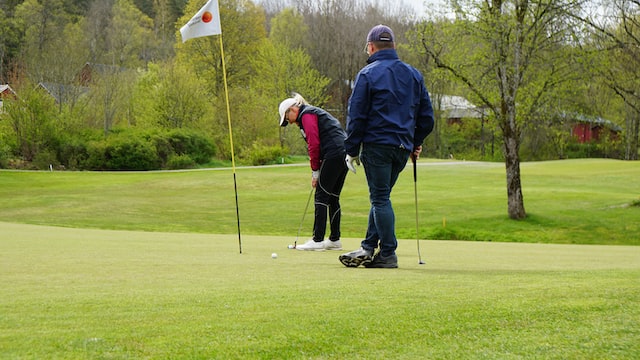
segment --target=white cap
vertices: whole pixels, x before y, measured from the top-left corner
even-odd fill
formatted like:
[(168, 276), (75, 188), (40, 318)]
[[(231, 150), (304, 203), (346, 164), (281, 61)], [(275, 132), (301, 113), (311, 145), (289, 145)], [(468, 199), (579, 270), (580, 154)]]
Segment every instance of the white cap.
[(289, 122), (285, 118), (285, 114), (290, 107), (294, 106), (297, 102), (294, 98), (289, 98), (282, 101), (279, 106), (280, 122), (280, 126), (287, 126)]

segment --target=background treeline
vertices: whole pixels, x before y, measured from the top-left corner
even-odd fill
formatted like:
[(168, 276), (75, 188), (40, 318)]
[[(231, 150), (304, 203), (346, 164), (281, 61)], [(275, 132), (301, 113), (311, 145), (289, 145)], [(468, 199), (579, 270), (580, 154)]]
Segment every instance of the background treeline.
[[(498, 1), (455, 1), (418, 15), (407, 3), (357, 0), (219, 0), (235, 154), (241, 163), (260, 164), (286, 160), (288, 155), (305, 155), (305, 147), (295, 128), (277, 127), (277, 104), (294, 91), (303, 94), (312, 104), (326, 108), (344, 122), (352, 81), (366, 60), (363, 43), (370, 27), (381, 22), (390, 25), (396, 33), (400, 57), (423, 71), (437, 111), (437, 126), (426, 147), (426, 156), (504, 161), (535, 160), (593, 156), (637, 159), (640, 100), (638, 23), (640, 6), (633, 0), (592, 1), (580, 0)], [(219, 35), (182, 42), (178, 31), (206, 0), (6, 0), (0, 3), (0, 84), (9, 84), (17, 96), (4, 95), (0, 119), (0, 167), (47, 168), (52, 165), (69, 169), (145, 169), (196, 167), (231, 158)], [(620, 135), (581, 145), (572, 135), (569, 113), (605, 118), (622, 129)], [(450, 123), (440, 108), (441, 95), (461, 95), (484, 109), (486, 116)]]

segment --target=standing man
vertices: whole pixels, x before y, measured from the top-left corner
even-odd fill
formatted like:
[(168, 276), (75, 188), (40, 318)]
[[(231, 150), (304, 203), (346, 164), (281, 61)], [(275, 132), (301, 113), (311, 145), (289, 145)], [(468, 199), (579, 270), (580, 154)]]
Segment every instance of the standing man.
[(427, 135), (433, 130), (434, 122), (433, 111), (429, 95), (424, 84), (423, 76), (416, 69), (400, 60), (395, 49), (395, 41), (393, 32), (387, 25), (377, 25), (372, 28), (367, 36), (366, 51), (369, 56), (366, 66), (358, 73), (349, 102), (347, 125), (347, 138), (345, 142), (347, 166), (352, 172), (356, 172), (355, 164), (359, 165), (361, 159), (369, 188), (370, 208), (366, 235), (359, 249), (339, 256), (340, 262), (348, 267), (357, 267), (361, 265), (371, 268), (397, 268), (395, 221), (395, 217), (390, 198), (391, 191), (400, 173), (406, 165), (409, 156), (417, 158), (422, 150), (422, 144)]

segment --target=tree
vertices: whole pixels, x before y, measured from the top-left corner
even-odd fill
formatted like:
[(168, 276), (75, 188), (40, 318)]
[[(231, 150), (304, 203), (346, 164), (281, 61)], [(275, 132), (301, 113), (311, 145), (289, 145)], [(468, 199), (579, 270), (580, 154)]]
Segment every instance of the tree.
[[(212, 128), (225, 130), (216, 133), (217, 141), (221, 139), (222, 134), (228, 133), (228, 115), (226, 105), (226, 96), (229, 95), (230, 112), (233, 116), (232, 122), (236, 124), (240, 116), (246, 116), (240, 111), (242, 104), (253, 100), (248, 95), (248, 89), (251, 79), (255, 74), (250, 62), (250, 58), (266, 37), (264, 11), (250, 1), (240, 0), (231, 0), (227, 2), (219, 2), (219, 8), (221, 21), (222, 35), (210, 36), (192, 39), (184, 43), (180, 41), (176, 44), (176, 65), (184, 68), (198, 78), (202, 79), (206, 87), (205, 89), (215, 110)], [(178, 28), (185, 24), (203, 6), (203, 1), (190, 0), (185, 9), (185, 15), (178, 20)], [(217, 147), (221, 154), (231, 156), (231, 151), (228, 142), (219, 141)], [(223, 73), (223, 62), (220, 43), (224, 38), (224, 61), (227, 74)], [(240, 142), (234, 140), (234, 152), (239, 151)], [(228, 93), (224, 94), (224, 80), (226, 74)], [(236, 126), (236, 131), (242, 128)]]
[[(401, 44), (397, 46), (400, 57), (414, 66), (423, 73), (426, 87), (430, 96), (434, 111), (435, 124), (432, 134), (426, 139), (423, 151), (430, 156), (448, 158), (453, 154), (448, 137), (451, 132), (447, 131), (447, 122), (446, 113), (442, 110), (443, 106), (442, 102), (445, 95), (467, 96), (470, 92), (462, 85), (445, 69), (435, 66), (423, 48), (422, 40), (425, 30), (419, 26), (408, 33), (409, 45)], [(429, 26), (429, 34), (443, 43), (457, 45), (446, 50), (449, 52), (469, 47), (473, 48), (475, 45), (468, 37), (460, 36), (456, 29), (456, 25), (446, 18), (437, 18), (421, 26)], [(482, 118), (480, 124), (483, 129), (487, 119)], [(465, 54), (451, 55), (452, 59)], [(485, 146), (483, 141), (480, 146)]]
[(155, 59), (157, 46), (155, 37), (153, 35), (153, 21), (134, 6), (130, 0), (116, 0), (112, 11), (113, 17), (110, 25), (107, 29), (108, 48), (106, 54), (106, 63), (112, 65), (133, 68), (145, 66), (147, 62)]
[(280, 43), (275, 44), (270, 41), (266, 40), (258, 50), (256, 55), (252, 60), (252, 65), (256, 71), (256, 75), (251, 79), (251, 91), (253, 103), (259, 104), (260, 108), (255, 107), (250, 111), (245, 111), (241, 113), (258, 114), (263, 114), (260, 119), (254, 116), (244, 123), (247, 128), (257, 130), (251, 135), (275, 140), (274, 134), (279, 131), (280, 146), (292, 149), (299, 149), (297, 145), (299, 134), (294, 132), (295, 139), (291, 139), (290, 130), (277, 126), (277, 114), (278, 104), (284, 99), (291, 96), (295, 92), (299, 93), (309, 102), (314, 105), (323, 106), (327, 102), (326, 88), (330, 80), (322, 75), (312, 66), (310, 56), (301, 48), (291, 49)]
[(177, 13), (173, 7), (171, 0), (153, 0), (153, 11), (155, 16), (153, 16), (155, 37), (159, 45), (159, 49), (158, 58), (163, 60), (172, 58), (174, 54), (173, 52), (173, 48), (175, 41), (175, 22), (182, 13)]
[(30, 162), (42, 151), (53, 148), (54, 143), (57, 138), (56, 123), (55, 121), (56, 107), (52, 98), (40, 89), (36, 88), (32, 85), (25, 85), (23, 88), (19, 89), (20, 97), (6, 100), (3, 113), (6, 117), (11, 125), (15, 138), (16, 150), (24, 160)]
[(12, 17), (8, 16), (8, 12), (0, 7), (0, 84), (7, 83), (6, 79), (9, 71), (9, 66), (16, 55), (20, 44), (19, 34), (12, 20)]
[(73, 77), (68, 61), (72, 61), (64, 51), (69, 49), (63, 35), (66, 26), (70, 23), (69, 16), (65, 13), (62, 0), (48, 0), (40, 2), (36, 0), (26, 0), (15, 8), (14, 26), (24, 35), (21, 47), (21, 59), (25, 66), (28, 78), (34, 83), (47, 82), (63, 83)]
[[(226, 72), (229, 87), (245, 86), (253, 74), (249, 62), (249, 57), (266, 36), (264, 12), (250, 1), (242, 0), (231, 0), (218, 3), (221, 21), (222, 35), (203, 37), (192, 39), (184, 43), (180, 40), (176, 43), (176, 61), (190, 69), (199, 77), (207, 79), (209, 93), (213, 95), (222, 94), (224, 82), (223, 78), (220, 39), (223, 39)], [(202, 6), (205, 1), (195, 0), (190, 0), (185, 9), (185, 15), (178, 20), (178, 28), (187, 23), (190, 19)], [(176, 38), (181, 39), (179, 31)]]
[(471, 0), (458, 2), (458, 16), (459, 36), (470, 39), (473, 47), (451, 51), (455, 44), (440, 43), (427, 31), (431, 28), (426, 26), (422, 42), (424, 48), (437, 67), (446, 69), (469, 88), (475, 96), (493, 115), (502, 133), (506, 173), (509, 218), (522, 219), (526, 217), (522, 190), (519, 154), (523, 124), (532, 117), (544, 94), (565, 78), (568, 70), (567, 58), (558, 56), (557, 48), (566, 42), (566, 38), (570, 33), (567, 27), (566, 13), (570, 12), (571, 0), (557, 0), (536, 1), (520, 0), (490, 0), (484, 1)]
[(104, 136), (107, 137), (115, 125), (121, 125), (126, 126), (131, 125), (130, 108), (128, 105), (130, 100), (129, 95), (132, 91), (135, 75), (132, 71), (127, 70), (116, 67), (107, 67), (100, 74), (96, 74), (93, 81), (88, 94), (88, 105), (92, 110), (88, 119), (90, 126), (96, 128), (102, 128)]
[(590, 7), (578, 14), (570, 14), (572, 18), (587, 26), (591, 33), (593, 39), (586, 46), (594, 48), (606, 53), (605, 59), (596, 65), (596, 70), (605, 82), (624, 102), (627, 108), (625, 112), (625, 144), (625, 160), (637, 160), (640, 147), (640, 73), (637, 69), (640, 69), (640, 0), (612, 0), (602, 3), (595, 2), (597, 11), (589, 11)]
[(209, 134), (209, 127), (205, 125), (212, 122), (213, 109), (205, 90), (205, 85), (203, 81), (197, 78), (190, 72), (171, 63), (164, 65), (151, 63), (147, 72), (142, 75), (135, 85), (132, 95), (132, 109), (137, 126), (145, 128), (155, 128), (159, 127), (167, 129), (182, 128), (197, 129)]

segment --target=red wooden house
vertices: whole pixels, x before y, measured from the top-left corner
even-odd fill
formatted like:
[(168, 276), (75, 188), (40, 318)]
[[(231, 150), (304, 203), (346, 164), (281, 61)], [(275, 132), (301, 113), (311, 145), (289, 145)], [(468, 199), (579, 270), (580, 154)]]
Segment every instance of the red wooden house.
[(0, 111), (2, 111), (4, 98), (5, 99), (9, 97), (14, 98), (15, 98), (16, 94), (14, 90), (7, 84), (3, 85), (0, 85)]
[(608, 120), (595, 116), (578, 115), (574, 114), (572, 117), (572, 136), (580, 143), (596, 142), (606, 137), (614, 139), (618, 138), (622, 128), (616, 124)]

